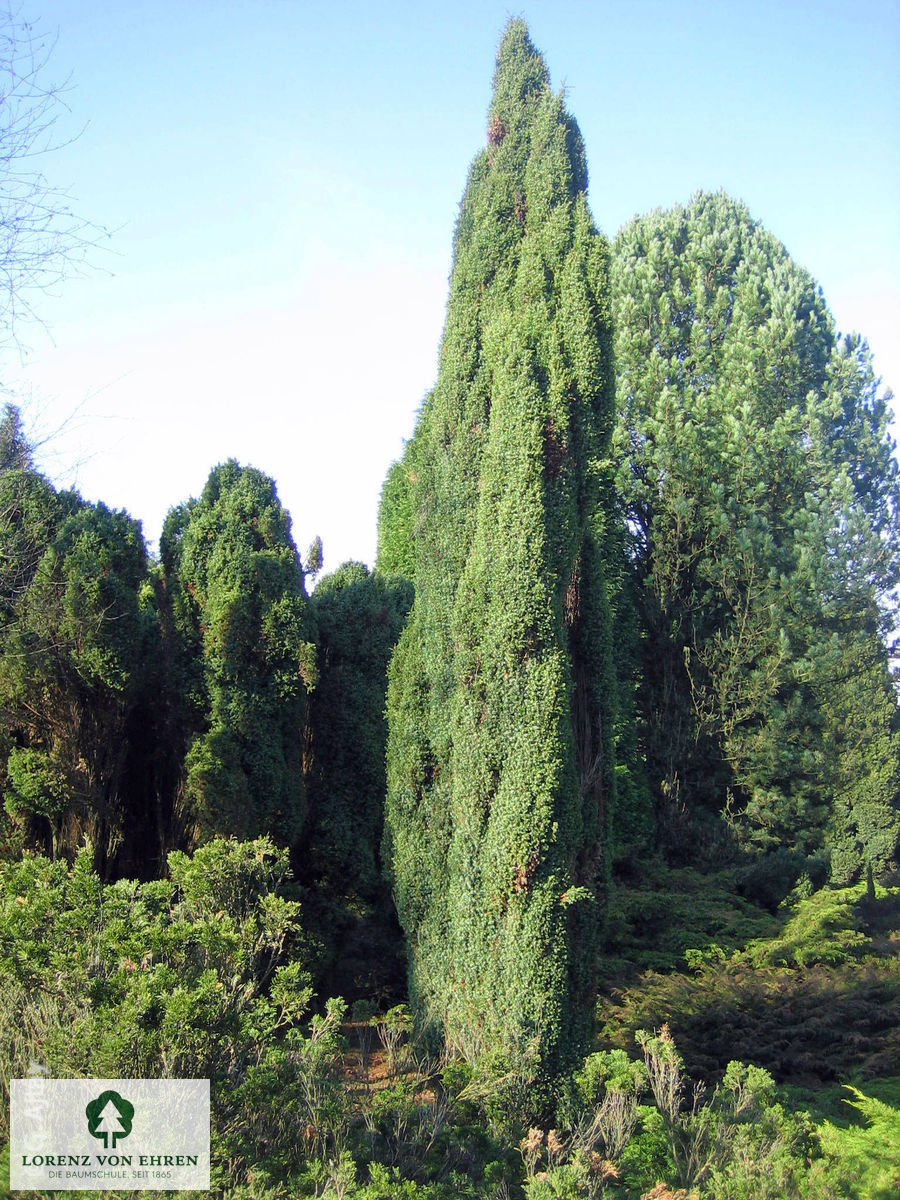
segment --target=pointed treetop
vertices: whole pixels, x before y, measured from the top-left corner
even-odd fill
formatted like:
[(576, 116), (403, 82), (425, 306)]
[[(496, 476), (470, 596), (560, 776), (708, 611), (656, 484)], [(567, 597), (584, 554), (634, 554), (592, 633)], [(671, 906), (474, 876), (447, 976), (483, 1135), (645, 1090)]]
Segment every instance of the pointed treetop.
[(489, 139), (494, 145), (509, 131), (516, 114), (528, 99), (542, 95), (549, 89), (549, 74), (543, 58), (531, 41), (525, 22), (519, 18), (509, 20), (498, 49), (493, 84), (493, 94), (489, 116)]
[(13, 470), (34, 470), (34, 463), (32, 449), (25, 434), (24, 425), (19, 408), (14, 405), (7, 403), (0, 418), (0, 471)]

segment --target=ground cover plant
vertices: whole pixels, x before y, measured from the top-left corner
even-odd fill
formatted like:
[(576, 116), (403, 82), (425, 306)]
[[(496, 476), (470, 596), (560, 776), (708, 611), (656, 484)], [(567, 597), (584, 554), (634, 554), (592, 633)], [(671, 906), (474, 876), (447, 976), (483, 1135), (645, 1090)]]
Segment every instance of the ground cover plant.
[[(900, 1132), (896, 955), (852, 942), (856, 989), (879, 986), (883, 1021), (867, 1033), (863, 1001), (834, 1001), (844, 976), (824, 964), (771, 967), (765, 957), (784, 955), (779, 938), (753, 940), (724, 962), (691, 962), (682, 973), (644, 973), (600, 1033), (607, 1048), (590, 1052), (558, 1085), (554, 1100), (536, 1117), (527, 1079), (428, 1051), (404, 1004), (379, 1013), (367, 1001), (317, 1000), (312, 994), (301, 906), (283, 895), (289, 884), (286, 854), (265, 839), (252, 842), (214, 841), (190, 857), (174, 852), (164, 881), (102, 883), (87, 848), (71, 867), (34, 856), (0, 867), (0, 1061), (3, 1083), (40, 1068), (62, 1076), (128, 1077), (165, 1075), (210, 1077), (213, 1103), (213, 1194), (226, 1198), (344, 1196), (357, 1200), (454, 1197), (639, 1197), (683, 1194), (718, 1200), (734, 1197), (888, 1197), (895, 1186)], [(782, 915), (783, 930), (820, 928), (823, 907), (839, 915), (825, 957), (846, 941), (850, 917), (866, 899), (865, 886), (796, 900)], [(829, 1007), (809, 981), (831, 979), (833, 1015), (817, 1023), (805, 1001), (808, 991), (819, 1011)], [(827, 1031), (831, 1019), (860, 1030), (842, 1046)], [(769, 1006), (765, 1023), (753, 1024), (753, 997)], [(900, 890), (876, 889), (876, 902), (896, 904)], [(794, 1040), (783, 1060), (772, 1059), (779, 1038)], [(779, 985), (791, 971), (801, 1000)], [(888, 968), (895, 987), (887, 990), (876, 966)]]

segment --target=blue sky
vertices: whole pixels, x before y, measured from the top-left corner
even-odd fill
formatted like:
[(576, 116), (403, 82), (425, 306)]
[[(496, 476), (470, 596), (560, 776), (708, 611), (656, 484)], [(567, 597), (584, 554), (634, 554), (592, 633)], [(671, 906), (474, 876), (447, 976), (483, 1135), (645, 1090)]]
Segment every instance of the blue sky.
[(38, 436), (58, 430), (45, 449), (44, 466), (56, 479), (141, 519), (152, 542), (169, 507), (200, 491), (212, 465), (231, 455), (274, 476), (301, 549), (321, 533), (328, 570), (350, 557), (372, 563), (380, 486), (435, 375), (455, 217), (469, 163), (483, 142), (496, 44), (509, 15), (523, 15), (586, 139), (593, 217), (610, 237), (633, 214), (686, 201), (696, 189), (726, 188), (817, 278), (842, 330), (858, 329), (870, 339), (880, 375), (900, 393), (900, 7), (894, 2), (733, 2), (531, 3), (520, 9), (484, 0), (442, 5), (314, 0), (30, 0), (23, 13), (57, 40), (47, 72), (55, 81), (71, 76), (59, 136), (80, 135), (42, 164), (50, 182), (68, 189), (77, 212), (114, 233), (93, 256), (94, 269), (35, 301), (46, 327), (19, 329), (28, 355), (6, 352), (1, 379), (20, 394)]

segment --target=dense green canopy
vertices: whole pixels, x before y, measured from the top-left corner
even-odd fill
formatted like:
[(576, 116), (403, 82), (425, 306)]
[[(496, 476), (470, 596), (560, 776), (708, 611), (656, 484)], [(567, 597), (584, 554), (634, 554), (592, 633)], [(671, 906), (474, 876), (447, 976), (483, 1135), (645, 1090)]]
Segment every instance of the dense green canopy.
[(412, 996), (422, 1020), (471, 1058), (493, 1047), (513, 1057), (528, 1047), (545, 1068), (574, 1053), (587, 1029), (593, 972), (593, 941), (604, 877), (604, 835), (612, 799), (608, 666), (609, 634), (603, 567), (605, 516), (599, 505), (611, 411), (612, 388), (606, 284), (608, 248), (592, 223), (585, 196), (587, 178), (582, 141), (521, 21), (512, 21), (499, 47), (486, 146), (474, 160), (460, 210), (438, 382), (426, 401), (404, 463), (392, 471), (383, 497), (380, 566), (395, 570), (414, 559), (415, 602), (392, 663), (389, 693), (387, 847), (396, 903), (409, 942)]
[(288, 845), (298, 834), (306, 812), (301, 757), (307, 691), (315, 679), (315, 650), (308, 621), (304, 573), (290, 534), (290, 519), (278, 500), (273, 481), (257, 470), (229, 461), (213, 470), (200, 498), (170, 512), (160, 544), (173, 618), (173, 633), (180, 637), (187, 668), (181, 685), (195, 731), (185, 762), (187, 808), (201, 839), (217, 833), (251, 838), (267, 831)]
[(2, 543), (0, 675), (0, 746), (5, 752), (7, 782), (4, 801), (7, 812), (20, 823), (20, 834), (53, 852), (73, 853), (85, 835), (92, 841), (102, 871), (121, 841), (128, 800), (123, 787), (129, 748), (126, 724), (140, 697), (143, 675), (143, 622), (141, 592), (147, 573), (147, 555), (139, 525), (124, 513), (89, 504), (72, 492), (57, 493), (31, 466), (30, 455), (20, 450), (0, 467), (0, 537)]
[[(833, 1047), (859, 1019), (838, 1061), (868, 1072), (892, 1063), (897, 898), (884, 888), (900, 865), (900, 719), (888, 648), (899, 627), (900, 481), (887, 404), (862, 338), (840, 335), (814, 281), (738, 202), (719, 192), (630, 221), (610, 248), (590, 218), (584, 144), (521, 20), (510, 20), (499, 46), (486, 134), (461, 200), (438, 378), (382, 491), (376, 570), (351, 561), (323, 578), (319, 538), (302, 564), (272, 478), (232, 460), (213, 468), (202, 494), (169, 512), (156, 557), (132, 517), (57, 488), (40, 473), (19, 412), (7, 405), (0, 428), (0, 936), (11, 998), (0, 1018), (21, 1065), (32, 1042), (84, 1073), (91, 1053), (169, 1073), (179, 1061), (218, 1077), (222, 1180), (245, 1168), (248, 1194), (408, 1194), (436, 1172), (454, 1196), (524, 1188), (524, 1195), (643, 1194), (663, 1177), (725, 1195), (733, 1163), (762, 1137), (746, 1091), (753, 1070), (722, 1057), (735, 1029), (779, 1071), (838, 1073)], [(353, 1002), (366, 1114), (352, 1118), (338, 1000), (300, 1029), (311, 981)], [(487, 1125), (490, 1138), (514, 1133), (528, 1177), (517, 1182), (505, 1150), (482, 1176), (457, 1173)], [(57, 907), (60, 939), (85, 933), (74, 970), (81, 992), (59, 993), (58, 954), (37, 936)], [(795, 1194), (809, 1156), (779, 1175), (765, 1149), (746, 1194)], [(680, 1042), (722, 1081), (690, 1109), (669, 1017)], [(391, 1009), (379, 1022), (390, 1086), (371, 1088), (372, 1005)], [(277, 1144), (305, 1184), (253, 1163)], [(442, 1129), (449, 1112), (479, 1129), (455, 1146)], [(441, 1083), (414, 1053), (448, 1052)], [(613, 1049), (589, 1055), (595, 1012)], [(635, 1083), (644, 1071), (657, 1109), (639, 1108)], [(356, 1177), (351, 1142), (365, 1146), (368, 1180)], [(402, 1046), (414, 1016), (425, 1039)], [(290, 901), (276, 895), (291, 863)], [(645, 1063), (627, 1061), (636, 1034)]]
[(818, 287), (741, 205), (721, 193), (697, 195), (689, 205), (634, 220), (616, 238), (613, 270), (617, 376), (616, 481), (630, 558), (629, 598), (637, 607), (640, 647), (636, 665), (647, 775), (657, 799), (663, 839), (673, 851), (722, 840), (702, 814), (725, 813), (742, 846), (830, 852), (836, 877), (853, 877), (868, 863), (880, 869), (893, 853), (897, 833), (898, 727), (885, 647), (900, 564), (900, 485), (887, 428), (888, 414), (864, 345), (856, 338), (839, 338)]

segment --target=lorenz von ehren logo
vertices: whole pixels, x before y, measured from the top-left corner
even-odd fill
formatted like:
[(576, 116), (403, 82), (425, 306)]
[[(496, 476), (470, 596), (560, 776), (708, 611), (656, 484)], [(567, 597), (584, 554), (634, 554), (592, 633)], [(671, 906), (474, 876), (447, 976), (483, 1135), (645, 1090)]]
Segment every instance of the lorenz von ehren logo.
[(89, 1131), (93, 1137), (103, 1139), (104, 1148), (115, 1149), (118, 1140), (125, 1138), (131, 1133), (134, 1114), (134, 1106), (117, 1092), (111, 1089), (103, 1092), (86, 1106), (85, 1113), (87, 1118)]
[(209, 1080), (64, 1080), (34, 1077), (10, 1081), (10, 1181), (12, 1190), (194, 1190), (209, 1190)]

